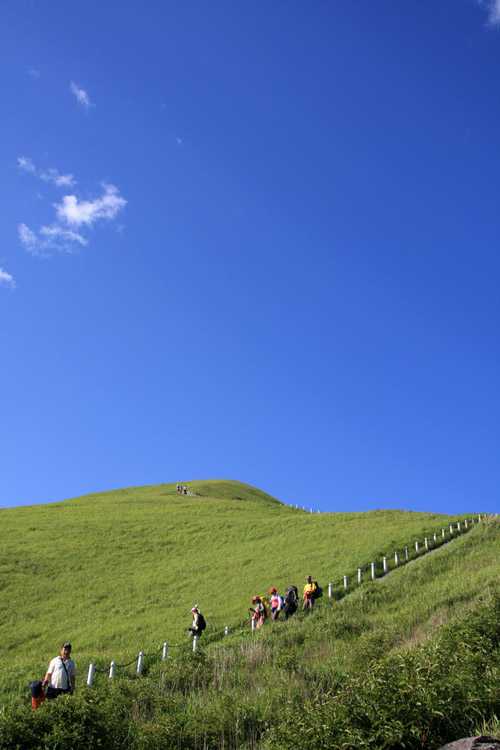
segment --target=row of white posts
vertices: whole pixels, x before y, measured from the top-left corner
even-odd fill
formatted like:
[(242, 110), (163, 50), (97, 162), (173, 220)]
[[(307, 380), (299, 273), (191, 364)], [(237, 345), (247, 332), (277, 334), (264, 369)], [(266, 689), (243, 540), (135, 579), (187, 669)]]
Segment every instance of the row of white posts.
[[(139, 677), (143, 672), (145, 653), (141, 650), (138, 655), (136, 665), (136, 673)], [(86, 683), (88, 687), (92, 686), (94, 681), (96, 670), (95, 663), (90, 663), (88, 670), (87, 681)], [(108, 675), (109, 679), (115, 679), (117, 666), (115, 661), (111, 661)], [(456, 524), (456, 531), (460, 534), (462, 527), (462, 523), (465, 530), (469, 529), (469, 523), (467, 519), (462, 522), (458, 521)], [(169, 650), (168, 643), (164, 641), (162, 649), (162, 660), (165, 661), (168, 657)], [(370, 567), (372, 580), (376, 579), (376, 562), (371, 562)], [(197, 651), (199, 636), (193, 636), (192, 643), (192, 647), (193, 653)], [(388, 559), (385, 555), (382, 560), (383, 571), (385, 575), (388, 571)], [(357, 583), (361, 585), (362, 581), (363, 568), (359, 567), (357, 570)], [(343, 586), (345, 592), (349, 587), (349, 576), (343, 575)], [(394, 554), (394, 564), (397, 568), (401, 561), (398, 550)], [(328, 598), (333, 599), (333, 584), (331, 581), (328, 585)], [(404, 558), (405, 562), (409, 560), (409, 550), (407, 545), (404, 549)], [(428, 537), (424, 537), (424, 545), (427, 552), (430, 547), (430, 542)], [(449, 524), (449, 529), (450, 537), (453, 537), (455, 530), (453, 524)], [(446, 528), (441, 528), (441, 536), (443, 540), (446, 538)], [(418, 555), (420, 551), (419, 542), (415, 540), (415, 550)], [(228, 636), (230, 631), (229, 626), (226, 625), (224, 629), (224, 635)], [(433, 533), (433, 540), (435, 546), (437, 543), (437, 534)], [(252, 618), (251, 625), (252, 632), (255, 630), (255, 622)], [(478, 523), (483, 519), (480, 513), (478, 517)], [(475, 521), (471, 519), (470, 524), (473, 525)]]
[[(456, 530), (459, 534), (463, 529), (466, 530), (475, 523), (474, 519), (466, 520), (456, 522), (456, 525), (452, 524), (449, 525), (449, 532), (450, 538), (454, 536)], [(424, 537), (424, 543), (425, 551), (429, 551), (431, 547), (437, 545), (438, 538), (437, 533), (433, 533), (432, 542), (429, 537)], [(376, 562), (370, 562), (370, 574), (371, 580), (375, 580), (377, 576), (376, 566)], [(384, 575), (389, 571), (388, 556), (383, 556), (382, 561), (383, 573)], [(402, 561), (399, 552), (395, 550), (394, 555), (394, 567), (398, 567)], [(357, 581), (358, 585), (362, 583), (363, 579), (363, 567), (357, 568)], [(343, 575), (343, 588), (346, 592), (349, 587), (349, 576)], [(333, 599), (333, 582), (328, 583), (328, 598)], [(405, 546), (403, 551), (405, 563), (409, 561), (409, 547)], [(418, 556), (421, 550), (419, 541), (415, 541), (415, 551)], [(446, 539), (447, 528), (441, 528), (441, 539)], [(482, 518), (480, 513), (476, 522), (481, 522)]]
[[(143, 671), (145, 655), (142, 649), (137, 656), (136, 667), (135, 671), (137, 676), (141, 675)], [(96, 667), (94, 663), (90, 663), (89, 665), (86, 683), (88, 687), (92, 687), (94, 680), (96, 671)], [(112, 659), (110, 666), (108, 675), (109, 679), (114, 679), (116, 675), (117, 663)], [(162, 648), (162, 661), (167, 660), (169, 652), (168, 642), (164, 641)], [(195, 635), (192, 640), (192, 647), (193, 653), (196, 652), (198, 644), (199, 637)], [(226, 625), (224, 629), (224, 635), (227, 636), (230, 632), (230, 628)]]

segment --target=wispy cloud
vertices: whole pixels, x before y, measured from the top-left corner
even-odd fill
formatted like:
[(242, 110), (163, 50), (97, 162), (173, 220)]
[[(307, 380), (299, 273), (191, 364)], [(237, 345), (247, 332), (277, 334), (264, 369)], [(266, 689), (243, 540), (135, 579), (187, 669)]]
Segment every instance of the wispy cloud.
[(20, 156), (17, 160), (19, 170), (29, 173), (36, 174), (36, 168), (32, 160), (28, 157)]
[(54, 205), (59, 221), (74, 227), (87, 226), (92, 226), (97, 220), (112, 220), (125, 206), (127, 202), (120, 194), (118, 188), (111, 184), (103, 184), (103, 192), (102, 196), (92, 201), (85, 200), (81, 201), (74, 195), (68, 195), (64, 196), (61, 203)]
[(92, 107), (95, 106), (92, 102), (88, 93), (82, 88), (78, 86), (75, 82), (71, 81), (70, 84), (70, 91), (75, 97), (79, 105), (81, 105), (84, 109), (88, 110)]
[(27, 251), (34, 255), (45, 256), (49, 255), (52, 251), (67, 252), (73, 252), (76, 246), (87, 246), (88, 240), (80, 234), (71, 230), (66, 229), (56, 224), (42, 226), (37, 234), (25, 224), (22, 223), (18, 225), (18, 235), (21, 243)]
[(41, 74), (39, 70), (33, 67), (29, 67), (27, 71), (28, 75), (32, 78), (36, 80), (38, 80), (39, 79)]
[(490, 25), (495, 26), (500, 25), (500, 0), (477, 0), (479, 5), (486, 8), (488, 13), (488, 21)]
[(55, 168), (49, 168), (45, 170), (38, 169), (30, 157), (20, 156), (17, 160), (19, 169), (26, 173), (32, 174), (45, 182), (54, 184), (59, 187), (74, 187), (76, 184), (76, 180), (72, 174), (62, 174)]
[(16, 284), (14, 278), (11, 274), (0, 268), (0, 285), (6, 286), (11, 288), (15, 288)]

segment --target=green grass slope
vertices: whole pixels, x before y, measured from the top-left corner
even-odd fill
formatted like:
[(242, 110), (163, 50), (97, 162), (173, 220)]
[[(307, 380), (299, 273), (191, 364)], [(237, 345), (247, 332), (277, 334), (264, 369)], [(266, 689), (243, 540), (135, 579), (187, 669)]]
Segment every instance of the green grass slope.
[(130, 659), (140, 648), (151, 650), (165, 640), (176, 642), (183, 640), (193, 602), (199, 602), (213, 629), (242, 620), (252, 594), (274, 585), (300, 584), (309, 572), (324, 583), (355, 572), (357, 566), (434, 531), (456, 517), (398, 511), (377, 511), (369, 513), (309, 514), (287, 506), (255, 488), (236, 482), (191, 482), (195, 497), (178, 496), (172, 484), (133, 488), (87, 496), (53, 504), (0, 511), (0, 590), (3, 604), (0, 616), (0, 701), (22, 689), (27, 679), (41, 673), (58, 643), (69, 638), (74, 642), (76, 661), (83, 667), (96, 658), (100, 663)]

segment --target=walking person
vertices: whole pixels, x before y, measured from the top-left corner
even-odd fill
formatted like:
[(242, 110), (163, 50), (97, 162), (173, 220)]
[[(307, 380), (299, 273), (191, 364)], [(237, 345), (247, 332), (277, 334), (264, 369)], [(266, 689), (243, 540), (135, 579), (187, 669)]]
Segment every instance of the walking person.
[(192, 638), (198, 640), (201, 635), (206, 628), (206, 621), (197, 604), (191, 610), (192, 618), (192, 622), (191, 626), (188, 630), (191, 634)]
[(61, 648), (59, 656), (54, 657), (50, 662), (42, 684), (47, 687), (46, 698), (50, 700), (56, 698), (62, 694), (70, 694), (75, 691), (76, 683), (76, 666), (74, 662), (71, 658), (71, 643), (65, 642)]
[(263, 601), (260, 596), (254, 596), (252, 599), (252, 604), (255, 606), (248, 609), (251, 613), (251, 619), (255, 624), (255, 628), (260, 629), (263, 625), (267, 617), (267, 610)]
[(270, 596), (271, 618), (274, 622), (279, 619), (279, 615), (284, 606), (284, 602), (282, 597), (274, 586), (270, 590)]
[(299, 600), (298, 595), (298, 590), (296, 586), (292, 585), (286, 590), (284, 602), (284, 610), (285, 620), (292, 616), (297, 611), (298, 607)]
[(313, 580), (311, 576), (309, 575), (306, 580), (303, 592), (303, 610), (312, 610), (314, 606), (315, 596), (317, 588), (317, 584)]

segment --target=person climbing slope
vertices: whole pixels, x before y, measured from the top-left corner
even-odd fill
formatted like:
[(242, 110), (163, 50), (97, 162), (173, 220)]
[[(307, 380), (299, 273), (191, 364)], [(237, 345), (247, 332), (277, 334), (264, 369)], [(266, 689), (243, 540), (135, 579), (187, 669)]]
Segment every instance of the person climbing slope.
[(265, 605), (260, 596), (254, 596), (252, 599), (252, 603), (254, 606), (249, 608), (251, 615), (251, 619), (255, 624), (255, 628), (260, 629), (263, 625), (267, 617), (267, 610)]
[(274, 621), (279, 619), (280, 612), (282, 611), (284, 604), (284, 600), (277, 590), (275, 586), (270, 589), (270, 599), (271, 615), (271, 619)]
[(317, 588), (317, 585), (310, 575), (306, 578), (306, 583), (303, 590), (303, 610), (312, 610), (314, 606), (315, 596)]

